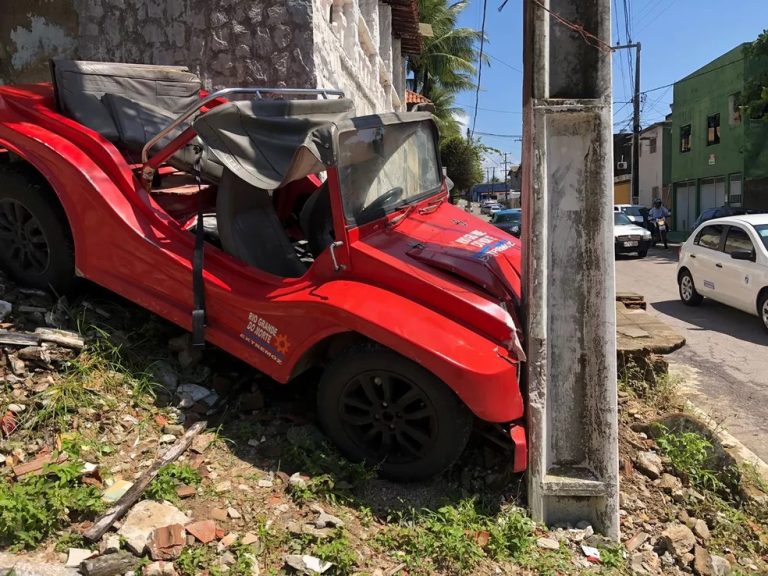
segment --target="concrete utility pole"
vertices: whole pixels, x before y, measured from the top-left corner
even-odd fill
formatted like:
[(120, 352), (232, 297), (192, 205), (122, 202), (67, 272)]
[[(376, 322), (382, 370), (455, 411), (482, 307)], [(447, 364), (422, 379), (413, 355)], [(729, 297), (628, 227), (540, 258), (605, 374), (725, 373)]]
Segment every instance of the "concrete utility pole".
[(640, 110), (641, 102), (640, 79), (640, 66), (641, 42), (615, 46), (614, 45), (613, 50), (634, 48), (636, 50), (635, 57), (636, 61), (635, 66), (635, 76), (633, 102), (633, 138), (631, 184), (632, 203), (635, 204), (639, 202), (639, 164), (640, 146), (641, 114)]
[(533, 519), (547, 523), (588, 521), (613, 540), (619, 537), (618, 435), (612, 193), (612, 137), (610, 0), (527, 0), (525, 6), (524, 51), (524, 108), (523, 185), (525, 306), (528, 356), (527, 371), (529, 448), (528, 497)]

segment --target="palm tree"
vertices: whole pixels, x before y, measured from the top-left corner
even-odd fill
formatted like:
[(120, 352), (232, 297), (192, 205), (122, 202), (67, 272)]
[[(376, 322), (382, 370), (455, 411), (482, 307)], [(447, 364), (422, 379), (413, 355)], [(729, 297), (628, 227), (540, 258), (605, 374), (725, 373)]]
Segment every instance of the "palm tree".
[(454, 93), (438, 83), (432, 86), (432, 90), (429, 97), (434, 107), (433, 114), (436, 118), (442, 140), (444, 140), (461, 135), (457, 119), (457, 115), (462, 114), (462, 109), (456, 106)]
[(422, 54), (409, 58), (409, 67), (414, 75), (414, 90), (434, 101), (433, 93), (438, 85), (450, 93), (475, 88), (476, 64), (478, 57), (477, 43), (481, 37), (481, 32), (470, 28), (456, 28), (459, 14), (468, 6), (468, 0), (460, 0), (451, 4), (446, 0), (419, 0), (419, 9), (420, 21), (432, 25), (433, 37), (424, 37)]

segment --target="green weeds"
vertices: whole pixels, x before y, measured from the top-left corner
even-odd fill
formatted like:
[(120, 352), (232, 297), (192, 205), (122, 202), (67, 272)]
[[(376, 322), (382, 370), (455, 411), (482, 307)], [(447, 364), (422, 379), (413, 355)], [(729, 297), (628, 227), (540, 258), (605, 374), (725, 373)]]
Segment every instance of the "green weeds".
[(204, 546), (186, 547), (176, 561), (176, 566), (181, 576), (196, 576), (205, 572), (211, 576), (251, 576), (255, 565), (257, 561), (254, 548), (238, 542), (229, 548), (235, 559), (235, 564), (225, 566), (217, 563), (218, 554), (215, 548), (210, 546)]
[(427, 574), (438, 571), (456, 575), (470, 574), (480, 561), (486, 558), (497, 560), (513, 559), (522, 555), (531, 546), (534, 523), (518, 509), (510, 509), (502, 512), (495, 517), (484, 515), (478, 511), (474, 500), (463, 500), (458, 505), (445, 506), (436, 511), (426, 510), (399, 515), (391, 520), (391, 525), (377, 535), (375, 541), (380, 548), (406, 564), (412, 574)]
[(165, 500), (176, 503), (179, 499), (176, 492), (176, 488), (184, 484), (192, 486), (198, 485), (201, 481), (201, 476), (197, 471), (186, 464), (182, 464), (173, 463), (165, 466), (159, 470), (157, 475), (148, 486), (146, 490), (146, 494), (149, 498), (160, 501)]
[(72, 522), (95, 514), (104, 508), (98, 489), (83, 484), (80, 480), (82, 463), (76, 461), (67, 463), (46, 466), (42, 474), (13, 483), (5, 482), (0, 484), (0, 547), (8, 546), (16, 549), (33, 548), (51, 534)]
[(672, 466), (678, 474), (689, 480), (695, 487), (713, 492), (724, 492), (727, 484), (720, 480), (715, 472), (706, 466), (711, 457), (712, 451), (712, 443), (700, 434), (693, 432), (672, 432), (665, 427), (659, 425), (660, 434), (656, 439), (657, 444), (664, 454), (670, 459)]

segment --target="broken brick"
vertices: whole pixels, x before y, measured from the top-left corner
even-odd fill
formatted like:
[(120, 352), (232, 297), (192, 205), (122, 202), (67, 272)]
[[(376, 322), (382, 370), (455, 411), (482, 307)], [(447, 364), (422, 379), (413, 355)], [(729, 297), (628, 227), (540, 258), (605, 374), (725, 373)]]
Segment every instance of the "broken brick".
[(186, 543), (186, 535), (184, 527), (180, 524), (174, 524), (167, 526), (155, 529), (150, 536), (147, 546), (152, 560), (172, 560), (178, 557), (181, 553)]
[(213, 520), (224, 521), (228, 518), (227, 509), (215, 508), (210, 511), (210, 515)]
[(197, 493), (196, 487), (187, 485), (181, 485), (176, 487), (176, 493), (179, 498), (188, 498), (193, 496)]
[(202, 520), (185, 525), (186, 530), (198, 540), (204, 544), (206, 544), (216, 539), (217, 530), (215, 520)]

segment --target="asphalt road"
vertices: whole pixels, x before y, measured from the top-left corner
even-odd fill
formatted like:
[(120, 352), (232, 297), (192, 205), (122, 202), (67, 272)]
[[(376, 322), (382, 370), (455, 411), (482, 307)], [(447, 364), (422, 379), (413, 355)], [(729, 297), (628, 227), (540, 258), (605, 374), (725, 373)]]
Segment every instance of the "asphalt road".
[(730, 432), (761, 458), (768, 463), (768, 334), (763, 329), (758, 318), (706, 299), (700, 307), (687, 307), (679, 299), (676, 278), (677, 246), (670, 246), (670, 250), (652, 249), (644, 260), (631, 256), (618, 256), (616, 264), (616, 291), (631, 291), (643, 294), (649, 306), (648, 310), (683, 333), (687, 342), (683, 348), (668, 356), (671, 368), (681, 373), (685, 379), (685, 392), (691, 401), (723, 423)]

